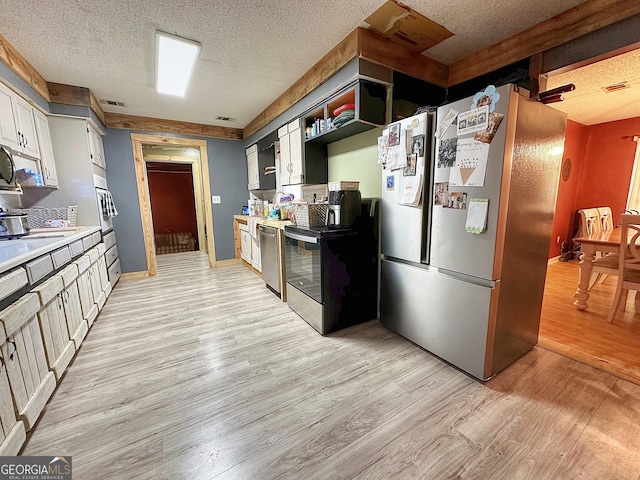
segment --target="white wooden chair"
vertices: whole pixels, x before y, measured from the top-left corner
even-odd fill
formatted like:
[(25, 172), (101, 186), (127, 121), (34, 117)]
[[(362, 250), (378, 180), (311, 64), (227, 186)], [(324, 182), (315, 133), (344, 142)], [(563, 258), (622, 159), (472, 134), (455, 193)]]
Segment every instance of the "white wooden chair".
[[(608, 214), (607, 227), (610, 225), (612, 230), (613, 224), (611, 217), (611, 209), (608, 207), (596, 208), (579, 210), (581, 221), (580, 235), (591, 235), (603, 232), (603, 222), (599, 211), (603, 210), (606, 217)], [(592, 276), (589, 282), (588, 291), (592, 289), (597, 283), (601, 283), (605, 281), (608, 275), (617, 275), (618, 269), (618, 261), (617, 254), (604, 256), (596, 256), (592, 265)]]
[(579, 234), (581, 236), (586, 236), (591, 235), (602, 232), (602, 224), (600, 218), (600, 214), (598, 208), (591, 208), (589, 209), (583, 209), (579, 210), (580, 217), (581, 221), (581, 226)]
[[(609, 313), (607, 321), (612, 322), (621, 304), (621, 299), (625, 298), (629, 290), (640, 291), (640, 215), (631, 215), (627, 214), (621, 216), (622, 225), (620, 249), (618, 259), (618, 282), (614, 298)], [(640, 310), (640, 303), (639, 296), (636, 292), (636, 311)]]
[(601, 231), (609, 231), (614, 229), (613, 221), (612, 212), (610, 207), (598, 207), (597, 209), (599, 214), (600, 220)]

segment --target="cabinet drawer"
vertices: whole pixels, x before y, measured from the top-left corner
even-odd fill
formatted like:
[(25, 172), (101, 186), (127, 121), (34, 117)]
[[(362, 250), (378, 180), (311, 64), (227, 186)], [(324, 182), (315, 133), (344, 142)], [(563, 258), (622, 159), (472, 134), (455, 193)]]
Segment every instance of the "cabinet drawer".
[(50, 254), (46, 254), (33, 261), (26, 264), (26, 268), (29, 281), (32, 284), (43, 278), (54, 270), (53, 262)]
[(70, 262), (72, 257), (68, 246), (65, 246), (51, 253), (51, 255), (54, 267), (57, 269), (61, 267)]
[(45, 306), (57, 295), (62, 291), (64, 287), (64, 283), (62, 277), (55, 275), (37, 287), (32, 290), (32, 293), (37, 293), (41, 306)]
[(117, 282), (121, 275), (120, 263), (118, 259), (108, 268), (108, 272), (109, 280), (113, 286)]
[(97, 232), (94, 232), (92, 235), (93, 244), (96, 245), (102, 242), (102, 235), (100, 231)]
[(69, 287), (76, 279), (78, 276), (78, 268), (76, 264), (71, 264), (58, 273), (57, 275), (61, 277), (63, 281), (65, 288)]
[(112, 231), (103, 236), (103, 241), (105, 246), (107, 250), (116, 244), (116, 236), (114, 231)]
[(68, 245), (72, 256), (73, 257), (75, 257), (82, 254), (84, 251), (83, 243), (82, 240), (78, 240)]
[(21, 288), (26, 285), (28, 281), (26, 271), (22, 268), (18, 268), (15, 270), (0, 276), (0, 300), (4, 299)]
[(118, 255), (117, 246), (113, 246), (105, 253), (106, 265), (111, 265), (118, 259)]
[(93, 237), (94, 236), (90, 235), (83, 238), (82, 239), (83, 250), (86, 251), (90, 249), (94, 244)]
[(105, 243), (101, 243), (97, 244), (96, 248), (99, 256), (104, 256), (105, 252), (106, 252), (106, 248), (104, 244)]
[(85, 254), (86, 255), (84, 255), (74, 262), (77, 266), (79, 274), (80, 274), (87, 270), (91, 264), (91, 260), (89, 256)]
[(247, 224), (238, 223), (240, 224), (238, 226), (240, 231), (250, 232)]
[(100, 255), (97, 248), (93, 248), (87, 252), (87, 256), (88, 254), (91, 262), (91, 264), (94, 264), (98, 259)]

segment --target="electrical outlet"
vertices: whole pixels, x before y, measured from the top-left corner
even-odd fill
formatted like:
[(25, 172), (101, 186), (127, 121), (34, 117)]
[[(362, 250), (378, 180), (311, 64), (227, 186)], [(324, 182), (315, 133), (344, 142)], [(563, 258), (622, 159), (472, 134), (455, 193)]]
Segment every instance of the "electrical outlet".
[(215, 204), (220, 204), (221, 202), (221, 197), (219, 196), (212, 196), (212, 203)]

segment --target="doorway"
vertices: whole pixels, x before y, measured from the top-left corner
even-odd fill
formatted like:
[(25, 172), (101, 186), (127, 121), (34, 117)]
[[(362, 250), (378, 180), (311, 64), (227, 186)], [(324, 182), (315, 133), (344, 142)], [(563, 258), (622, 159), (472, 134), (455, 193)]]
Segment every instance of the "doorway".
[(196, 241), (200, 250), (207, 253), (210, 267), (215, 266), (215, 246), (211, 203), (205, 200), (210, 199), (210, 190), (208, 160), (206, 145), (206, 140), (198, 140), (141, 134), (131, 134), (137, 186), (147, 265), (148, 276), (153, 276), (157, 274), (155, 234), (153, 220), (152, 205), (149, 186), (148, 167), (149, 163), (154, 164), (168, 165), (177, 170), (189, 168), (192, 176), (193, 192), (197, 234)]
[[(553, 258), (559, 254), (562, 240), (567, 242), (569, 255), (578, 246), (571, 243), (579, 225), (574, 220), (576, 209), (596, 207), (612, 207), (616, 221), (625, 207), (636, 146), (630, 134), (640, 133), (640, 91), (631, 87), (640, 80), (636, 67), (640, 52), (636, 50), (613, 52), (605, 58), (599, 58), (559, 71), (550, 73), (546, 90), (573, 82), (576, 87), (575, 92), (567, 93), (564, 101), (548, 105), (566, 112), (569, 117), (558, 196), (549, 256)], [(565, 262), (551, 261), (548, 267), (540, 326), (539, 346), (640, 384), (640, 316), (634, 312), (633, 295), (629, 295), (625, 311), (619, 313), (613, 323), (607, 323), (607, 317), (617, 282), (616, 276), (610, 276), (602, 283), (598, 283), (589, 291), (588, 310), (580, 311), (573, 306), (573, 295), (577, 288), (579, 271), (578, 258)]]

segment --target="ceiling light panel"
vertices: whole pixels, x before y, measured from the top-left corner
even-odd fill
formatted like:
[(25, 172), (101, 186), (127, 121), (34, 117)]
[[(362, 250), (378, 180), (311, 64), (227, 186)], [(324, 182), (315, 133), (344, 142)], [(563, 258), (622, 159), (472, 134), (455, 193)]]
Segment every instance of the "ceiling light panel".
[(196, 42), (161, 32), (156, 32), (156, 88), (159, 93), (164, 93), (184, 97), (200, 50), (200, 44)]

